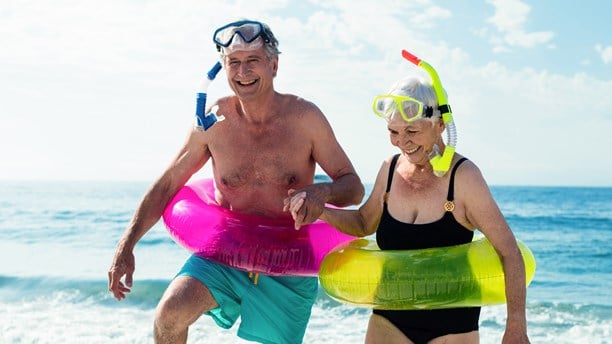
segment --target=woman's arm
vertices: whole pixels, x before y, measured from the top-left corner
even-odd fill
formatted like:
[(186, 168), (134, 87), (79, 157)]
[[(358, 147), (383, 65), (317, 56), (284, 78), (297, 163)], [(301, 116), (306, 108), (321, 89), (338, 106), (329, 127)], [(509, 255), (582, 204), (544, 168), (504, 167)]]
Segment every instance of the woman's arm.
[[(390, 161), (388, 158), (382, 165), (379, 171), (371, 193), (363, 205), (358, 209), (341, 209), (325, 207), (319, 218), (341, 231), (350, 235), (362, 237), (372, 234), (376, 231), (382, 212), (386, 182)], [(291, 202), (286, 208), (293, 213), (302, 207), (304, 195), (297, 194), (291, 200)]]
[(477, 166), (470, 162), (463, 168), (458, 170), (456, 181), (458, 196), (464, 203), (466, 220), (475, 228), (479, 229), (492, 244), (499, 256), (503, 266), (505, 278), (505, 288), (507, 303), (507, 321), (504, 342), (513, 343), (528, 343), (526, 319), (526, 284), (525, 267), (523, 259), (515, 238), (501, 211), (492, 196), (488, 186)]

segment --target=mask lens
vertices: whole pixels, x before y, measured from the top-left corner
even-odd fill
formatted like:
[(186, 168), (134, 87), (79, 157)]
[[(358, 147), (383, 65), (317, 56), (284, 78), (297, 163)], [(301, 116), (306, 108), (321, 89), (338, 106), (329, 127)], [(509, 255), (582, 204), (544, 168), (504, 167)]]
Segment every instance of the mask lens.
[(234, 35), (238, 34), (242, 39), (245, 43), (250, 43), (259, 37), (262, 33), (263, 28), (261, 23), (255, 22), (241, 22), (231, 23), (216, 30), (213, 37), (214, 42), (219, 45), (223, 47), (228, 47), (231, 43), (233, 39)]
[(236, 30), (241, 36), (245, 41), (246, 43), (250, 43), (256, 39), (261, 34), (262, 30), (261, 25), (253, 24), (245, 24), (240, 27)]
[(401, 102), (401, 107), (403, 111), (404, 119), (408, 121), (413, 121), (421, 117), (422, 111), (422, 103), (419, 102), (413, 99), (402, 99)]
[(374, 111), (378, 116), (383, 117), (389, 117), (392, 115), (396, 108), (394, 99), (390, 97), (380, 96), (375, 99), (373, 106)]

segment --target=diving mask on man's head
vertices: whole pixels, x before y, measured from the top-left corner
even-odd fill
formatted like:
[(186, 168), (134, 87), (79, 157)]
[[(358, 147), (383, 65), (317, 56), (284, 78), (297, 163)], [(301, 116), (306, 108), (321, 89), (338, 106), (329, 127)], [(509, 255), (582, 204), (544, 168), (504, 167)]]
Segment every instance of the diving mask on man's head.
[(409, 123), (422, 118), (431, 118), (434, 113), (433, 107), (425, 105), (420, 101), (412, 97), (401, 95), (386, 94), (384, 95), (375, 96), (373, 103), (373, 110), (376, 115), (383, 118), (390, 119), (394, 113), (398, 112), (404, 120)]
[(240, 21), (232, 22), (217, 29), (214, 33), (213, 40), (217, 47), (218, 51), (221, 51), (226, 54), (235, 51), (248, 51), (255, 50), (261, 47), (264, 43), (267, 44), (271, 42), (270, 38), (261, 22), (248, 20), (242, 20)]

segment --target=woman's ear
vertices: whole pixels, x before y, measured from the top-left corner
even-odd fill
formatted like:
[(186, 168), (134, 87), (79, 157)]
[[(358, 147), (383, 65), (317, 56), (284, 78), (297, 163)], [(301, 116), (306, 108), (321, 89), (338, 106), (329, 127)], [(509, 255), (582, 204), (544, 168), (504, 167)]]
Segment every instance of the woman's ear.
[(446, 126), (445, 125), (443, 120), (442, 117), (439, 117), (437, 121), (436, 121), (434, 125), (440, 134), (444, 131)]

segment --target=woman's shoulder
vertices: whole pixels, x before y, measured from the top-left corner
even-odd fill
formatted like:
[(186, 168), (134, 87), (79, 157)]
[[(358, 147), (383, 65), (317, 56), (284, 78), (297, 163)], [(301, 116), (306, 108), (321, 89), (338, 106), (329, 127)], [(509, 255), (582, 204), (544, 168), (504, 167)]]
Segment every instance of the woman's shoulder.
[(459, 183), (468, 187), (474, 187), (478, 188), (487, 184), (482, 174), (480, 169), (476, 163), (472, 160), (460, 154), (455, 153), (452, 166), (456, 166), (460, 160), (465, 159), (457, 168), (455, 174), (455, 183)]
[(461, 155), (463, 154), (455, 153), (452, 161), (451, 168), (457, 168), (457, 172), (458, 174), (459, 170), (464, 170), (470, 171), (479, 170), (479, 169), (475, 162), (468, 157)]

